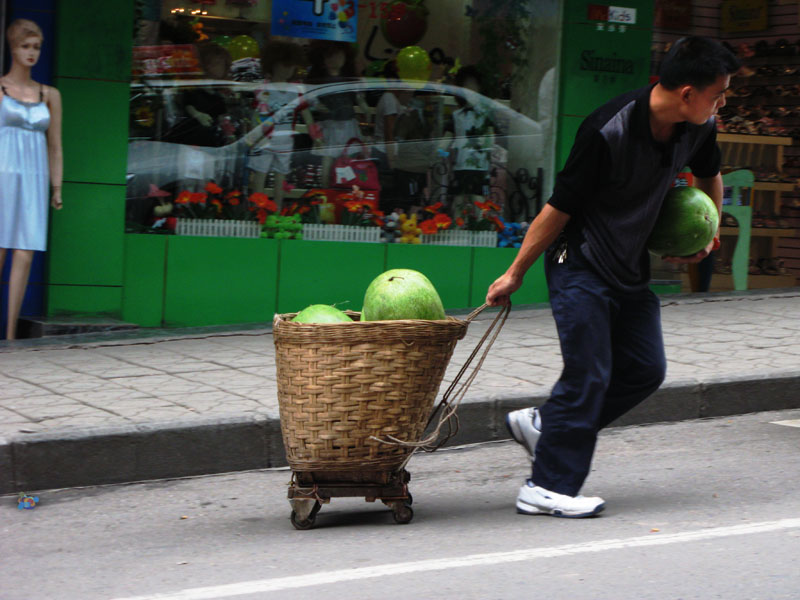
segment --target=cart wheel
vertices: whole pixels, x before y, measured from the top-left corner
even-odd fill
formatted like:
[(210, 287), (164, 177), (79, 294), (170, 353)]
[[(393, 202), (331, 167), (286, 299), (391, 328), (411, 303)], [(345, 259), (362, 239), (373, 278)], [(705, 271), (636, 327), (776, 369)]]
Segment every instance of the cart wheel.
[(299, 530), (307, 530), (312, 528), (315, 522), (315, 516), (304, 520), (300, 520), (298, 519), (295, 511), (292, 511), (290, 518), (292, 524), (295, 528)]
[[(295, 510), (292, 510), (290, 517), (290, 521), (295, 528), (299, 530), (306, 530), (311, 529), (314, 525), (317, 513), (320, 511), (321, 505), (318, 501), (314, 501), (313, 507), (309, 510), (304, 504), (311, 501), (295, 500), (291, 502)], [(299, 516), (307, 512), (307, 516), (303, 517)], [(302, 502), (304, 503), (303, 505), (299, 504)]]
[(407, 497), (405, 501), (405, 503), (407, 506), (411, 506), (413, 503), (413, 497), (410, 491), (408, 492), (407, 493)]
[(396, 523), (401, 524), (406, 524), (410, 522), (413, 518), (413, 509), (406, 503), (401, 504), (399, 503), (393, 508), (393, 516)]

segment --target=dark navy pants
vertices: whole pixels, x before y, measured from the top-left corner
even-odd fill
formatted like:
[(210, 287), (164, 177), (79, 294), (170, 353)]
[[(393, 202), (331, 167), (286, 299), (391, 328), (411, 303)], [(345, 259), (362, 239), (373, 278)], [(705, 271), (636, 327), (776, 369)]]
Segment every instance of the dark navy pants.
[(652, 394), (664, 380), (666, 367), (658, 298), (649, 289), (633, 293), (623, 293), (609, 287), (593, 270), (577, 248), (570, 247), (566, 262), (559, 264), (547, 256), (546, 269), (552, 309), (558, 332), (564, 363), (564, 369), (547, 402), (541, 407), (542, 433), (537, 445), (532, 477), (534, 484), (555, 492), (572, 496), (577, 495), (589, 472), (598, 432)]

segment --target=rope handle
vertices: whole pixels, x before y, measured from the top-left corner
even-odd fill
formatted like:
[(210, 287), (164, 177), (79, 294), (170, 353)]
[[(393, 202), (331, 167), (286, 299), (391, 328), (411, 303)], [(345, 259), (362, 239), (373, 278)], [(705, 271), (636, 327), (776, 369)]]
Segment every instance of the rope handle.
[[(387, 435), (385, 440), (372, 436), (370, 438), (382, 443), (410, 447), (414, 449), (399, 468), (404, 468), (416, 450), (421, 449), (428, 452), (432, 452), (438, 449), (458, 433), (459, 427), (457, 409), (475, 378), (505, 323), (511, 310), (511, 302), (502, 307), (454, 379), (445, 392), (441, 400), (429, 417), (426, 428), (430, 426), (439, 414), (437, 427), (426, 437), (418, 442), (411, 442)], [(490, 305), (484, 304), (464, 318), (467, 322), (471, 322)], [(487, 340), (487, 345), (473, 369), (462, 383), (461, 380)], [(445, 426), (449, 429), (442, 439), (439, 439)]]

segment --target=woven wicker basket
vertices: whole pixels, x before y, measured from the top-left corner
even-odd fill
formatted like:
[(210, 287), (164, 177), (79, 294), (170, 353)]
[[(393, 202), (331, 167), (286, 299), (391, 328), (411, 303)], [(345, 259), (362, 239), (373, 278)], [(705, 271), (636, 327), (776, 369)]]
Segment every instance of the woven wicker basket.
[[(321, 324), (291, 323), (294, 314), (275, 315), (273, 333), (275, 342), (281, 427), (288, 463), (295, 472), (328, 471), (340, 472), (393, 470), (402, 466), (412, 449), (407, 446), (386, 444), (371, 438), (385, 439), (387, 435), (407, 441), (418, 441), (423, 433), (441, 382), (457, 341), (464, 337), (469, 322), (453, 318), (437, 321), (387, 321)], [(359, 313), (347, 312), (352, 318), (359, 319)]]

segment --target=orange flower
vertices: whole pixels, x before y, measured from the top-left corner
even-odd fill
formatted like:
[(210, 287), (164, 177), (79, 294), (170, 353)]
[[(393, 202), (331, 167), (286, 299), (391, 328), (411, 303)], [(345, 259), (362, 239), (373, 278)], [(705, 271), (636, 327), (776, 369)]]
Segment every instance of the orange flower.
[(196, 204), (205, 203), (207, 198), (207, 194), (200, 192), (190, 194), (190, 200), (189, 200), (192, 204)]
[(443, 203), (442, 202), (438, 202), (434, 204), (426, 207), (425, 206), (425, 211), (432, 213), (436, 213), (443, 207)]
[(485, 203), (476, 201), (475, 204), (476, 207), (483, 212), (486, 212), (491, 209), (489, 203)]
[(192, 194), (189, 191), (185, 190), (178, 195), (175, 201), (176, 204), (186, 204), (190, 202)]
[(350, 200), (344, 203), (344, 207), (350, 212), (357, 212), (361, 210), (363, 204), (359, 201), (355, 200)]
[(436, 223), (437, 227), (442, 229), (446, 229), (452, 224), (452, 220), (447, 214), (438, 213), (433, 217), (433, 221)]
[(504, 223), (497, 217), (493, 216), (488, 218), (488, 219), (496, 225), (498, 231), (502, 231), (506, 228), (505, 227)]
[(223, 207), (221, 202), (219, 200), (215, 199), (210, 203), (215, 206), (216, 206), (218, 214), (222, 212)]
[(250, 195), (248, 199), (251, 203), (255, 204), (258, 208), (263, 210), (267, 210), (271, 212), (276, 212), (278, 209), (277, 205), (272, 201), (269, 198), (266, 194), (257, 192)]
[(205, 189), (206, 191), (212, 194), (219, 194), (223, 191), (222, 188), (212, 181), (210, 181), (206, 184)]
[(419, 227), (423, 234), (430, 235), (437, 233), (438, 229), (436, 222), (432, 219), (428, 219), (419, 223)]
[(500, 210), (501, 207), (497, 204), (489, 200), (487, 200), (486, 204), (490, 209), (495, 210)]
[(456, 224), (458, 227), (462, 227), (464, 226), (464, 222), (463, 218), (459, 217), (456, 220)]
[(240, 203), (239, 197), (235, 196), (228, 198), (229, 205), (234, 206), (238, 206)]

